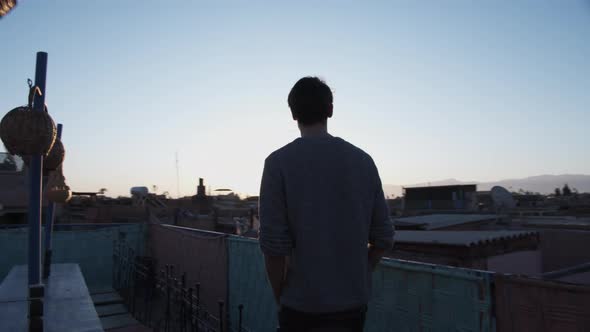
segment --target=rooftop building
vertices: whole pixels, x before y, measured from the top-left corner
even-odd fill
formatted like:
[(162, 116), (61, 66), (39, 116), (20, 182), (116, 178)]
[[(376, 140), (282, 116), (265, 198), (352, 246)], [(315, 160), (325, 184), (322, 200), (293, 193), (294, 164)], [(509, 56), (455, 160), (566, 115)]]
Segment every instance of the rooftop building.
[(412, 211), (451, 211), (455, 210), (466, 211), (472, 211), (476, 209), (476, 185), (449, 185), (447, 186), (411, 187), (403, 188), (404, 194), (404, 210), (406, 213)]
[(543, 272), (540, 245), (540, 234), (535, 231), (396, 231), (396, 247), (389, 256), (395, 258), (414, 261), (498, 272), (531, 275), (539, 275)]

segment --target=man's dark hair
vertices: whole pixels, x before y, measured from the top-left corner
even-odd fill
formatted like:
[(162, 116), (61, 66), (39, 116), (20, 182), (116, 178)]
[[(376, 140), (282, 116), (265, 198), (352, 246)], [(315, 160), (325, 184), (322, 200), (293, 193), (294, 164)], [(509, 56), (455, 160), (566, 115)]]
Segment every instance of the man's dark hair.
[(329, 116), (333, 101), (332, 91), (326, 83), (317, 77), (303, 77), (292, 88), (288, 96), (288, 104), (291, 110), (293, 117), (297, 119), (300, 124), (309, 125), (321, 122), (325, 122)]

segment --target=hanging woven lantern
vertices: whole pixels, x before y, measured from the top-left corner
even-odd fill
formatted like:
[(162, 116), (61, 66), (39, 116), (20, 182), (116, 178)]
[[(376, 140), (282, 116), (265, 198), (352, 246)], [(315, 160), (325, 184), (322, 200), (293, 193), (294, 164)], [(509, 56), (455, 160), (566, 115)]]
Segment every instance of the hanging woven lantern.
[(45, 196), (48, 201), (61, 204), (66, 203), (71, 199), (72, 195), (70, 188), (66, 185), (65, 180), (61, 166), (56, 169), (56, 170), (51, 172), (47, 183), (45, 189)]
[(51, 150), (48, 154), (44, 159), (43, 168), (47, 170), (56, 170), (60, 166), (61, 166), (65, 158), (65, 149), (63, 144), (60, 139), (56, 139), (54, 144)]
[(0, 18), (4, 16), (10, 12), (17, 4), (17, 0), (0, 0)]
[(45, 107), (45, 111), (34, 111), (32, 104), (35, 93), (40, 93), (38, 87), (32, 87), (29, 97), (29, 105), (18, 107), (12, 110), (5, 115), (0, 122), (0, 137), (9, 153), (22, 156), (31, 155), (47, 155), (51, 149), (56, 139), (57, 131), (55, 124)]
[[(63, 162), (65, 158), (65, 149), (63, 144), (59, 138), (56, 138), (55, 142), (50, 152), (44, 157), (43, 168), (46, 171), (52, 171), (57, 169)], [(22, 158), (26, 166), (29, 166), (30, 162), (30, 157), (26, 156)]]
[(49, 189), (46, 193), (46, 197), (48, 201), (61, 204), (65, 204), (66, 203), (70, 200), (72, 195), (70, 189), (66, 186), (62, 188), (53, 188)]

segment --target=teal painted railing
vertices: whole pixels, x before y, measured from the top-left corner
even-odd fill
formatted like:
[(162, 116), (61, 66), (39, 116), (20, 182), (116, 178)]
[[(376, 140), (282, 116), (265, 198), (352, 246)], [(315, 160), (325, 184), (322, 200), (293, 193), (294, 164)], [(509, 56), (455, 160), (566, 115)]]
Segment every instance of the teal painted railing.
[[(383, 261), (373, 275), (373, 294), (367, 315), (365, 332), (400, 331), (494, 331), (491, 304), (492, 299), (489, 274), (485, 272), (387, 259)], [(263, 258), (257, 240), (231, 236), (226, 238), (228, 251), (228, 312), (232, 328), (238, 325), (238, 305), (244, 305), (243, 325), (253, 332), (276, 331), (277, 324), (276, 313), (277, 309), (266, 276)], [(82, 227), (55, 231), (54, 240), (54, 263), (68, 262), (79, 263), (89, 288), (111, 286), (113, 242), (123, 234), (127, 243), (141, 255), (144, 246), (146, 227), (140, 223), (95, 228)], [(27, 229), (22, 229), (0, 230), (0, 281), (13, 266), (27, 263)]]
[(384, 259), (373, 274), (373, 292), (368, 311), (365, 331), (465, 331), (480, 331), (484, 332), (493, 331), (491, 281), (490, 274), (480, 271), (425, 264), (389, 259)]
[[(118, 224), (104, 226), (88, 225), (74, 226), (58, 225), (53, 235), (53, 263), (75, 263), (79, 264), (87, 284), (89, 288), (109, 287), (112, 281), (113, 247), (113, 242), (123, 237), (127, 243), (139, 253), (143, 252), (146, 227), (142, 224)], [(28, 228), (23, 228), (0, 230), (0, 269), (0, 282), (5, 277), (14, 265), (27, 264), (27, 250)], [(59, 230), (65, 228), (70, 230)]]
[[(493, 331), (491, 304), (492, 299), (489, 274), (479, 271), (386, 259), (379, 266), (373, 275), (373, 296), (367, 313), (366, 332), (401, 331)], [(270, 287), (267, 282), (262, 255), (256, 240), (231, 236), (227, 238), (228, 245), (230, 318), (232, 326), (237, 326), (237, 311), (233, 309), (240, 304), (245, 304), (243, 323), (250, 331), (277, 331), (276, 308)]]
[(0, 280), (3, 280), (14, 265), (19, 265), (26, 264), (28, 250), (27, 246), (28, 240), (28, 229), (24, 228), (19, 228), (17, 229), (12, 229), (0, 230)]
[(238, 319), (237, 308), (240, 304), (244, 305), (243, 320), (243, 325), (250, 331), (275, 331), (278, 325), (277, 318), (277, 310), (271, 288), (267, 281), (263, 257), (258, 245), (258, 241), (251, 239), (231, 236), (226, 239), (228, 247), (228, 298), (230, 323), (232, 327), (238, 326)]

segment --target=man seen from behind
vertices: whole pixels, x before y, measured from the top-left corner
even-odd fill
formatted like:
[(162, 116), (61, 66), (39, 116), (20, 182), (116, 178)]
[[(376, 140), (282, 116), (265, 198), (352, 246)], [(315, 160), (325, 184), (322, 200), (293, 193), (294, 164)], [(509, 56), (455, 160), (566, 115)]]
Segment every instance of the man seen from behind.
[(265, 161), (260, 194), (260, 246), (265, 258), (267, 275), (279, 307), (280, 332), (331, 331), (362, 331), (371, 290), (371, 273), (385, 253), (392, 248), (394, 233), (377, 168), (369, 155), (341, 138), (329, 135), (326, 121), (333, 116), (333, 96), (330, 88), (318, 77), (304, 77), (294, 85), (288, 97), (288, 104), (301, 132), (301, 137), (270, 154)]

